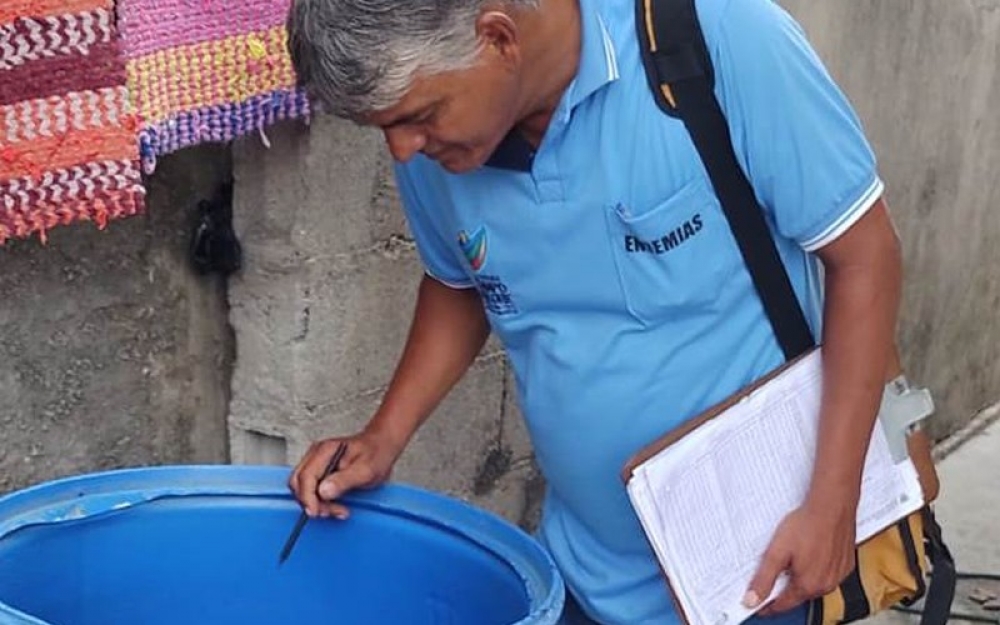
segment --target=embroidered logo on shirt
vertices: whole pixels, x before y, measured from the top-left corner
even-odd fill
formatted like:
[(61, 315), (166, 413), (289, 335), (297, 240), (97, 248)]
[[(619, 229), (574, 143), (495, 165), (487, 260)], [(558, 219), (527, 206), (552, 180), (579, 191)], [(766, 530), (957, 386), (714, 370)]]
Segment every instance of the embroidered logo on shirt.
[(481, 296), (485, 307), (490, 313), (500, 316), (514, 314), (518, 312), (509, 288), (499, 276), (481, 273), (481, 269), (485, 266), (487, 251), (487, 236), (485, 228), (481, 226), (470, 234), (464, 230), (460, 231), (457, 238), (463, 254), (468, 261), (475, 274), (474, 278), (477, 289)]
[(679, 246), (702, 230), (703, 222), (700, 214), (695, 214), (691, 218), (662, 236), (652, 240), (644, 240), (632, 235), (624, 235), (624, 241), (625, 251), (633, 253), (664, 254)]
[(487, 240), (485, 228), (481, 226), (470, 235), (463, 229), (458, 236), (458, 241), (465, 256), (474, 271), (479, 272), (486, 260), (487, 246)]

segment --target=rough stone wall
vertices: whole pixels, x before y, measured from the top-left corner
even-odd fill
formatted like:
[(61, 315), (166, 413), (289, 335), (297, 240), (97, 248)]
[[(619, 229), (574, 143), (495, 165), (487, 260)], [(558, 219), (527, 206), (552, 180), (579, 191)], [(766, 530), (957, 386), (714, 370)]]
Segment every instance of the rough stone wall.
[(46, 247), (35, 240), (9, 242), (0, 249), (0, 493), (61, 476), (117, 467), (182, 462), (219, 462), (227, 460), (226, 420), (232, 347), (223, 285), (218, 279), (197, 277), (187, 268), (188, 214), (200, 197), (208, 196), (230, 167), (227, 151), (216, 148), (190, 151), (164, 160), (150, 184), (148, 213), (112, 224), (103, 232), (88, 224), (52, 230)]
[[(270, 149), (255, 140), (240, 141), (233, 152), (236, 181), (235, 223), (246, 253), (246, 269), (231, 283), (230, 302), (238, 349), (229, 422), (234, 462), (295, 464), (313, 439), (358, 431), (375, 410), (401, 351), (409, 327), (416, 290), (422, 271), (394, 192), (389, 160), (379, 134), (323, 117), (308, 127), (292, 122), (272, 132)], [(393, 477), (474, 501), (515, 520), (531, 524), (540, 492), (529, 443), (514, 405), (506, 362), (495, 344), (491, 342), (458, 387), (423, 427), (398, 464)]]
[(879, 157), (887, 188), (886, 196), (904, 246), (906, 278), (899, 339), (906, 366), (916, 380), (932, 389), (938, 409), (932, 425), (938, 437), (962, 427), (976, 412), (1000, 400), (1000, 228), (1000, 116), (995, 112), (1000, 90), (1000, 0), (950, 0), (946, 2), (914, 2), (910, 0), (874, 0), (830, 1), (788, 0), (782, 2), (801, 23), (831, 71), (856, 106)]

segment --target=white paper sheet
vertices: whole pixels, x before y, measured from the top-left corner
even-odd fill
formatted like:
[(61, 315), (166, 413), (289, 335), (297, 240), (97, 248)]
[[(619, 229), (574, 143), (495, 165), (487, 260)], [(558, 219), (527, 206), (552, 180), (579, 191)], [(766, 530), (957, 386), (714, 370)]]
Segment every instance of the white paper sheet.
[[(778, 523), (804, 501), (814, 461), (822, 383), (820, 350), (816, 350), (754, 393), (638, 467), (627, 485), (629, 496), (658, 557), (692, 625), (731, 625), (745, 620), (753, 614), (740, 603)], [(882, 428), (874, 428), (865, 466), (857, 522), (858, 543), (923, 505), (917, 473), (909, 459), (894, 465)], [(770, 596), (775, 597), (786, 584), (783, 577)]]

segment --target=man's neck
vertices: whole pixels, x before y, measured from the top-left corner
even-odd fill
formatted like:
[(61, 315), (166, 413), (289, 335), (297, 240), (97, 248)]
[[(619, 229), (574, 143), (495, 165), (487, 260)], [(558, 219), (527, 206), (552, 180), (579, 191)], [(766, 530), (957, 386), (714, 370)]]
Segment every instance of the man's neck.
[(541, 143), (554, 113), (564, 93), (576, 75), (579, 62), (582, 32), (580, 11), (578, 0), (542, 0), (540, 9), (524, 11), (521, 23), (524, 35), (524, 61), (523, 102), (516, 127), (528, 142), (536, 147)]

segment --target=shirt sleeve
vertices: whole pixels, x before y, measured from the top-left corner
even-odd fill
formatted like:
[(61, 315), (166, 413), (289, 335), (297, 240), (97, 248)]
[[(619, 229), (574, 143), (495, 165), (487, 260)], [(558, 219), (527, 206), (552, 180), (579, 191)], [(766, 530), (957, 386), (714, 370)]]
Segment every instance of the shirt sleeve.
[(396, 163), (394, 169), (401, 205), (425, 271), (431, 277), (451, 288), (460, 289), (470, 288), (474, 285), (456, 256), (456, 247), (448, 245), (440, 230), (440, 225), (435, 222), (434, 216), (423, 203), (417, 192), (412, 176), (420, 175), (407, 166)]
[(809, 251), (816, 251), (842, 235), (880, 198), (883, 188), (872, 150), (866, 138), (860, 120), (793, 18), (773, 0), (729, 0), (717, 23), (714, 42), (707, 31), (706, 35), (716, 69), (717, 92), (728, 117), (735, 147), (762, 204), (780, 233)]

